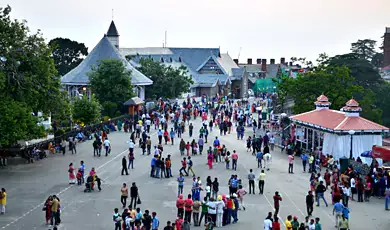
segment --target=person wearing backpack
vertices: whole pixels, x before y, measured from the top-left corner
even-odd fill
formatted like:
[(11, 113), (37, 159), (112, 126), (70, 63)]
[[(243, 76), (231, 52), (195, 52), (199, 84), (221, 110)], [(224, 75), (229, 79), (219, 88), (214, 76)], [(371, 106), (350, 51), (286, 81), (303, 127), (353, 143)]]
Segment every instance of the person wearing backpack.
[(190, 171), (193, 175), (194, 178), (195, 176), (195, 174), (192, 168), (193, 164), (193, 163), (190, 156), (188, 156), (187, 164), (188, 166), (188, 170), (187, 168), (188, 174)]

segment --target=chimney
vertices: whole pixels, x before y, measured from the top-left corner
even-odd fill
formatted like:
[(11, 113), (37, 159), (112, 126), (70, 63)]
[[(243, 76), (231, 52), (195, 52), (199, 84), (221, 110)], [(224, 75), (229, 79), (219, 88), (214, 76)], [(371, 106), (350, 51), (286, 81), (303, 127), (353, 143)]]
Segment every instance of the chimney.
[(275, 59), (270, 59), (270, 64), (275, 64)]
[(239, 60), (237, 59), (233, 59), (234, 62), (238, 65), (239, 64)]
[(280, 64), (285, 64), (285, 58), (283, 56), (280, 60)]
[(261, 66), (261, 70), (263, 71), (267, 71), (267, 59), (262, 59)]
[(289, 66), (293, 66), (293, 62), (289, 62)]
[(256, 64), (261, 64), (261, 58), (257, 58), (259, 59), (256, 59)]
[(252, 59), (250, 58), (247, 59), (247, 64), (251, 65), (252, 63)]

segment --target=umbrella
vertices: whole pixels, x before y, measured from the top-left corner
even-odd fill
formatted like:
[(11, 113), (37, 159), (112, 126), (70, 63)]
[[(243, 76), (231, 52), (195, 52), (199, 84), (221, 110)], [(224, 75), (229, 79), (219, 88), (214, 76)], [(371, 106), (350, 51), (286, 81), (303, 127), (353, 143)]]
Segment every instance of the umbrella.
[(360, 154), (362, 155), (359, 156), (363, 157), (372, 158), (372, 150), (368, 150), (370, 151), (366, 151)]
[(256, 107), (257, 112), (258, 111), (261, 111), (262, 109), (262, 107)]

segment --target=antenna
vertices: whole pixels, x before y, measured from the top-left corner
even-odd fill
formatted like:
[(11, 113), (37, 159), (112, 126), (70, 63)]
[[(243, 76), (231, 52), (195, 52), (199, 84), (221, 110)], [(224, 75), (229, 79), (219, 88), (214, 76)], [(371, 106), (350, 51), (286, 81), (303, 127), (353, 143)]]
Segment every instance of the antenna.
[(239, 48), (238, 58), (237, 59), (241, 58), (240, 57), (240, 55), (242, 48), (242, 47)]
[(164, 41), (165, 45), (163, 46), (167, 47), (167, 31), (165, 31), (165, 43)]

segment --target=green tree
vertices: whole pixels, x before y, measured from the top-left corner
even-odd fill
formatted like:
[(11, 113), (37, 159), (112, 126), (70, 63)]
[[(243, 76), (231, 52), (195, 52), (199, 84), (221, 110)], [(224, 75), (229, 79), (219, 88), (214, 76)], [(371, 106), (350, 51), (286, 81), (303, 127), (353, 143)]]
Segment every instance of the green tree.
[(38, 117), (33, 116), (29, 108), (25, 103), (16, 101), (11, 98), (3, 98), (0, 101), (0, 131), (0, 147), (9, 147), (15, 144), (20, 140), (28, 140), (44, 136), (44, 127), (37, 125), (38, 121)]
[[(57, 75), (53, 60), (51, 57), (52, 51), (50, 47), (46, 44), (44, 39), (39, 31), (35, 33), (30, 32), (26, 21), (13, 20), (10, 16), (11, 8), (8, 6), (0, 9), (0, 98), (10, 104), (3, 111), (8, 111), (14, 109), (21, 114), (37, 113), (39, 111), (47, 115), (56, 110), (63, 99), (60, 92), (60, 79)], [(9, 121), (18, 119), (18, 126), (12, 127), (13, 123), (11, 121), (8, 128), (11, 130), (17, 130), (22, 126), (26, 129), (21, 133), (12, 132), (7, 133), (9, 141), (1, 141), (5, 145), (11, 145), (18, 139), (28, 139), (38, 137), (42, 134), (36, 130), (40, 129), (32, 118), (28, 116), (16, 116), (16, 112), (2, 113), (4, 121)], [(16, 110), (16, 106), (23, 106), (23, 109)]]
[(364, 59), (371, 61), (374, 56), (376, 53), (375, 49), (376, 45), (376, 40), (366, 39), (361, 40), (359, 39), (358, 41), (351, 44), (351, 49), (352, 53), (356, 54), (359, 58)]
[(357, 84), (361, 85), (362, 87), (366, 87), (370, 88), (382, 78), (379, 73), (369, 61), (360, 57), (360, 56), (354, 53), (347, 54), (339, 55), (332, 57), (325, 63), (331, 66), (346, 66), (350, 71), (351, 76), (355, 79)]
[(101, 115), (101, 109), (99, 103), (95, 98), (93, 94), (89, 100), (87, 96), (83, 96), (80, 98), (75, 98), (75, 99), (72, 104), (72, 111), (73, 119), (76, 121), (81, 122), (87, 125), (93, 124), (99, 122)]
[(113, 59), (108, 59), (100, 62), (98, 66), (93, 68), (89, 75), (89, 83), (93, 94), (95, 94), (96, 98), (103, 107), (103, 114), (112, 117), (119, 111), (124, 112), (124, 108), (123, 103), (129, 99), (134, 96), (133, 89), (131, 82), (131, 72), (126, 69), (122, 61)]
[(153, 59), (149, 58), (146, 59), (142, 58), (139, 62), (141, 66), (137, 69), (146, 76), (150, 76), (153, 81), (153, 85), (146, 87), (146, 95), (153, 98), (163, 97), (168, 98), (175, 98), (179, 96), (183, 93), (185, 93), (189, 91), (190, 86), (193, 82), (191, 77), (188, 73), (186, 66), (181, 66), (177, 68), (170, 66), (166, 66), (158, 62), (153, 61)]
[(378, 68), (382, 68), (383, 67), (384, 55), (383, 53), (376, 53), (372, 58), (371, 63), (374, 67)]
[(67, 38), (56, 38), (49, 41), (49, 45), (52, 47), (53, 51), (52, 53), (55, 65), (56, 65), (59, 75), (62, 76), (69, 72), (71, 70), (79, 65), (88, 54), (88, 49), (83, 43), (79, 43), (76, 41), (71, 40)]

